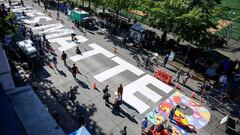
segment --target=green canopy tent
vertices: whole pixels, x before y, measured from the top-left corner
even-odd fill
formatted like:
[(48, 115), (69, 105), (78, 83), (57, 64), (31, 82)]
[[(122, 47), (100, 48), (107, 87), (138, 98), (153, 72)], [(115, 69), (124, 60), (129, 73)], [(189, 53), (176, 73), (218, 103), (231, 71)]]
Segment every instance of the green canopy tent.
[(84, 11), (80, 11), (72, 10), (69, 17), (72, 22), (77, 21), (78, 22), (82, 22), (83, 20), (83, 18), (88, 17), (91, 15), (89, 13)]

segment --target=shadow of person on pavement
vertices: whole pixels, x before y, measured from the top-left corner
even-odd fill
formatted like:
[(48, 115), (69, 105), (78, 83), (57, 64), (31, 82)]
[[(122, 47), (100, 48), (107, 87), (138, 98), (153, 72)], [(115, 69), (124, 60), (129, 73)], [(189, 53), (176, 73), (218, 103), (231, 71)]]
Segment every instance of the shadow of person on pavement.
[(64, 70), (60, 70), (57, 68), (58, 73), (63, 76), (66, 77), (67, 77), (66, 73), (64, 72), (62, 71)]
[(136, 109), (127, 103), (123, 101), (122, 102), (126, 107), (135, 111), (138, 113), (139, 113)]
[(111, 110), (112, 114), (113, 114), (117, 116), (119, 116), (123, 118), (127, 117), (130, 121), (135, 123), (138, 124), (137, 120), (133, 117), (135, 116), (132, 116), (128, 113), (125, 111), (119, 106), (119, 108), (113, 107), (112, 112)]
[(75, 80), (81, 87), (86, 89), (90, 89), (88, 85), (83, 81), (79, 80), (80, 79), (75, 78)]
[(121, 106), (120, 109), (116, 109), (116, 107), (113, 107), (111, 111), (113, 115), (114, 115), (124, 118), (124, 117), (121, 113), (120, 114)]

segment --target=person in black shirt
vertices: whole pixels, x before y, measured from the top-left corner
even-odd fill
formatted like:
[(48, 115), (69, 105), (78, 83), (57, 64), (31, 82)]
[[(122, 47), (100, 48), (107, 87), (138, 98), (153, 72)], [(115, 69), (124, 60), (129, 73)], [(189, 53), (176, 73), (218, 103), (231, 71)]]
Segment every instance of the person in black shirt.
[(73, 66), (71, 70), (72, 70), (72, 74), (75, 79), (76, 77), (77, 72), (78, 73), (81, 74), (78, 68), (74, 63)]
[(110, 93), (107, 91), (108, 92), (104, 93), (103, 98), (105, 101), (105, 105), (108, 106), (109, 106), (110, 102), (109, 101), (110, 96), (111, 97)]
[(66, 64), (67, 54), (63, 51), (62, 55), (61, 56), (62, 61), (63, 59), (64, 65), (68, 65)]
[(81, 52), (79, 48), (80, 47), (76, 47), (76, 54), (81, 54)]
[(165, 67), (167, 63), (169, 58), (169, 54), (168, 54), (164, 57), (164, 61), (162, 65), (164, 67)]

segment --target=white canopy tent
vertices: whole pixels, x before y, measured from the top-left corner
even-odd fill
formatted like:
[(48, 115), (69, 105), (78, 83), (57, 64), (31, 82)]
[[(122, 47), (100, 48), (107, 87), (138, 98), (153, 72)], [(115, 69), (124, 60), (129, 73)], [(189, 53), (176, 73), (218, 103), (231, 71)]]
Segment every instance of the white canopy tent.
[(69, 134), (70, 135), (91, 135), (87, 129), (83, 126), (82, 127), (75, 131)]

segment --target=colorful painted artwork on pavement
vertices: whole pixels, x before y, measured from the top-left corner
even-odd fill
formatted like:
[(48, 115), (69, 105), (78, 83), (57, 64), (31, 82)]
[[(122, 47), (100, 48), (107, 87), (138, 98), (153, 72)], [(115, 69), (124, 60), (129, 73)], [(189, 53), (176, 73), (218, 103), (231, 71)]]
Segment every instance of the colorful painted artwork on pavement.
[[(182, 120), (184, 121), (190, 125), (193, 125), (196, 129), (200, 129), (204, 127), (209, 122), (211, 115), (209, 111), (204, 107), (200, 104), (194, 100), (190, 98), (179, 92), (176, 92), (173, 94), (152, 111), (149, 113), (147, 115), (148, 120), (150, 121), (155, 125), (159, 125), (157, 124), (161, 123), (167, 119), (172, 108), (177, 105), (179, 104), (183, 104), (187, 106), (188, 108), (192, 109), (193, 114), (191, 115), (185, 115), (183, 113), (179, 112), (177, 112), (177, 114), (184, 115), (184, 119)], [(179, 129), (177, 130), (182, 131), (180, 132), (185, 135), (188, 134), (179, 127)], [(176, 111), (175, 114), (176, 115)]]

